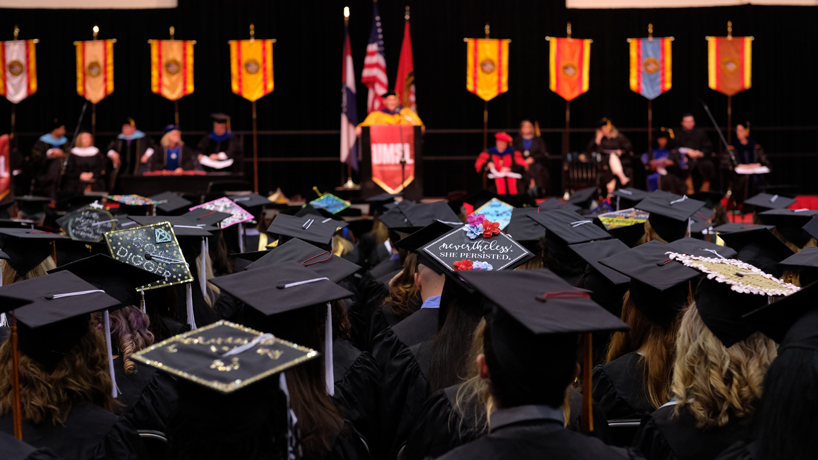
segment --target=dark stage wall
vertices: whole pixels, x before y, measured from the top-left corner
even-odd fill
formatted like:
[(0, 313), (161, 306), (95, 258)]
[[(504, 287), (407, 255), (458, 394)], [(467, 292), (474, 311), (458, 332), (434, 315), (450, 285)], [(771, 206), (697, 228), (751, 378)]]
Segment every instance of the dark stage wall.
[[(656, 36), (675, 35), (673, 47), (673, 89), (654, 101), (654, 126), (677, 126), (681, 112), (692, 110), (701, 126), (710, 125), (696, 98), (704, 99), (721, 125), (726, 124), (726, 97), (707, 88), (706, 35), (726, 35), (726, 21), (733, 20), (734, 35), (754, 35), (752, 89), (733, 97), (734, 121), (751, 119), (754, 137), (771, 153), (775, 169), (771, 182), (801, 185), (801, 191), (818, 192), (815, 176), (818, 147), (818, 94), (813, 87), (816, 70), (813, 53), (818, 37), (818, 8), (749, 6), (722, 8), (635, 10), (566, 10), (563, 1), (519, 0), (492, 2), (485, 0), (379, 0), (390, 86), (394, 83), (403, 31), (403, 9), (410, 5), (419, 112), (428, 129), (424, 143), (426, 195), (439, 196), (449, 190), (472, 188), (480, 183), (471, 166), (482, 145), (482, 101), (465, 90), (465, 37), (483, 37), (483, 25), (489, 21), (493, 37), (513, 39), (510, 48), (509, 92), (490, 102), (489, 129), (514, 129), (522, 118), (538, 119), (551, 152), (562, 151), (560, 131), (564, 125), (564, 101), (548, 90), (548, 50), (545, 35), (564, 36), (566, 21), (572, 21), (575, 38), (592, 38), (590, 91), (572, 102), (571, 150), (584, 148), (595, 120), (608, 115), (642, 152), (646, 147), (646, 100), (628, 89), (628, 37), (645, 36), (648, 22), (654, 23)], [(258, 38), (278, 38), (274, 49), (275, 91), (258, 102), (262, 192), (281, 186), (287, 194), (307, 193), (314, 184), (325, 190), (340, 184), (339, 144), (341, 55), (343, 35), (343, 5), (351, 8), (350, 30), (357, 77), (360, 73), (371, 23), (372, 2), (364, 0), (326, 1), (239, 1), (181, 0), (174, 10), (0, 10), (0, 39), (11, 39), (14, 24), (21, 26), (21, 38), (37, 38), (39, 91), (17, 107), (20, 149), (27, 150), (52, 116), (62, 116), (73, 129), (84, 100), (76, 95), (74, 40), (91, 40), (93, 24), (101, 26), (100, 38), (115, 38), (115, 92), (97, 106), (98, 142), (102, 148), (118, 130), (121, 118), (132, 115), (144, 131), (157, 132), (173, 120), (173, 103), (151, 93), (148, 39), (167, 38), (169, 25), (176, 26), (176, 39), (195, 39), (195, 93), (180, 100), (181, 124), (191, 145), (209, 128), (208, 112), (223, 111), (233, 114), (235, 131), (251, 130), (250, 103), (230, 92), (228, 39), (249, 38), (248, 25), (254, 21)], [(0, 100), (0, 126), (7, 127), (12, 104)], [(364, 119), (366, 88), (358, 84), (359, 118)], [(246, 154), (251, 154), (251, 139), (245, 135)]]

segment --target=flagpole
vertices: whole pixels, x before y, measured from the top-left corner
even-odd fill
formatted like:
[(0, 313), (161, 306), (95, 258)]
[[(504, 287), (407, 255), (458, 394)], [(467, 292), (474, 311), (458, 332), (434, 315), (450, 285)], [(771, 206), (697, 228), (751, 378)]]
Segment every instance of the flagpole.
[[(727, 99), (727, 143), (729, 144), (731, 141), (732, 114), (732, 96), (728, 94)], [(727, 40), (732, 40), (732, 21), (727, 21)]]
[(255, 99), (252, 103), (252, 124), (253, 146), (253, 157), (254, 179), (254, 192), (258, 194), (259, 188), (258, 163), (257, 127), (257, 117), (256, 102)]

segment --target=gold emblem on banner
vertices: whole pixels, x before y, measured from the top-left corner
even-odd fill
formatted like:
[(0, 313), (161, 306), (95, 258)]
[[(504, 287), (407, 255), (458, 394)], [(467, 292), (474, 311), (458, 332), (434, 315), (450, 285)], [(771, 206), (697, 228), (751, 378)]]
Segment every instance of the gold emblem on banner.
[(246, 72), (250, 74), (256, 74), (260, 70), (260, 66), (258, 62), (254, 59), (250, 59), (246, 61), (245, 62), (244, 67)]
[(169, 60), (165, 63), (165, 70), (168, 74), (173, 75), (175, 75), (179, 73), (181, 69), (181, 65), (180, 64), (177, 60), (173, 59)]
[(578, 71), (576, 65), (570, 62), (563, 64), (561, 69), (563, 74), (568, 77), (571, 78), (576, 76)]
[(649, 74), (653, 74), (659, 71), (660, 67), (659, 63), (656, 59), (652, 57), (647, 57), (643, 62), (643, 67), (645, 71)]
[(733, 57), (728, 57), (722, 61), (722, 67), (728, 72), (732, 72), (736, 71), (739, 67), (739, 66)]
[(100, 76), (102, 72), (102, 68), (98, 61), (92, 61), (92, 62), (88, 64), (86, 71), (87, 74), (92, 77), (98, 77)]
[(483, 73), (487, 74), (491, 74), (495, 70), (496, 66), (493, 60), (489, 58), (485, 58), (480, 64), (480, 68)]
[(18, 76), (22, 74), (25, 68), (23, 64), (19, 61), (18, 60), (14, 60), (8, 64), (8, 70), (10, 74), (14, 76)]

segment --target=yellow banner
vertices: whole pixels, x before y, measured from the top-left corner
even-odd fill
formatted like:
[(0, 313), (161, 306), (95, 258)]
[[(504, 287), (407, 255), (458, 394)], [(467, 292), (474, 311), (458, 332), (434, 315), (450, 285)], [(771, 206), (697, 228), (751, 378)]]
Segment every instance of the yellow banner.
[(151, 89), (153, 93), (158, 94), (170, 100), (177, 100), (186, 95), (190, 94), (194, 91), (193, 68), (193, 42), (181, 40), (152, 40), (150, 44), (151, 48)]
[(467, 90), (487, 101), (492, 99), (498, 95), (508, 91), (508, 61), (509, 39), (469, 39), (467, 45)]
[(268, 94), (274, 90), (273, 65), (273, 41), (269, 39), (263, 40), (238, 40), (230, 41), (231, 84), (233, 93), (241, 96), (251, 101), (255, 101)]
[(95, 40), (76, 42), (76, 59), (77, 91), (80, 96), (95, 104), (114, 91), (113, 66), (113, 40)]

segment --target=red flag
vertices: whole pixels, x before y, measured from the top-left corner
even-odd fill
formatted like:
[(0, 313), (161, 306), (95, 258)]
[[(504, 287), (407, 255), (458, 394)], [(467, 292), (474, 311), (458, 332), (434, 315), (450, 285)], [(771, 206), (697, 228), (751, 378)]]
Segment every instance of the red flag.
[(407, 20), (405, 24), (404, 37), (401, 49), (400, 58), (395, 85), (395, 92), (399, 99), (400, 103), (403, 107), (410, 108), (413, 112), (417, 112), (416, 107), (416, 98), (414, 80), (414, 70), (409, 21)]

